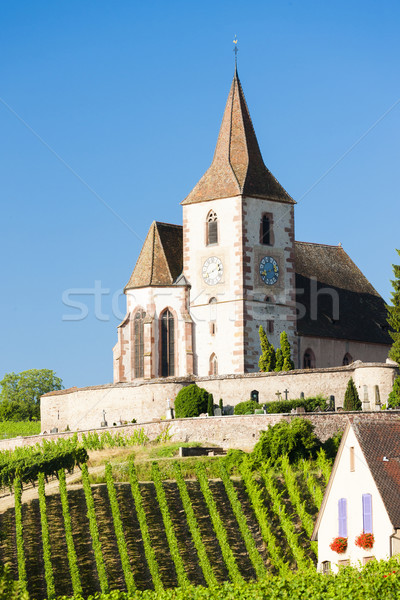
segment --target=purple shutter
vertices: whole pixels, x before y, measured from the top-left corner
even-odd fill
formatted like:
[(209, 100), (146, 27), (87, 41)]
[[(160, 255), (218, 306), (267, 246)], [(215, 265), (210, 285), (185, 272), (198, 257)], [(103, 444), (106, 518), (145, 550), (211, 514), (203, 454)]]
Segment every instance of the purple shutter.
[(363, 520), (363, 531), (366, 533), (372, 533), (372, 498), (371, 494), (362, 494)]
[(344, 497), (338, 500), (338, 514), (339, 532), (339, 536), (347, 538), (347, 501)]

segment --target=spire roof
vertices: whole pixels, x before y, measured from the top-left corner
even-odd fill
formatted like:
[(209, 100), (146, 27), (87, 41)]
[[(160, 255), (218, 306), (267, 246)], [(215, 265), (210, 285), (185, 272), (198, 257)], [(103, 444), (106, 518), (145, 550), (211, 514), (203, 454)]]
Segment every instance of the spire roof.
[(181, 204), (184, 205), (216, 199), (240, 195), (265, 198), (294, 205), (294, 201), (265, 166), (260, 150), (240, 81), (236, 68), (224, 113), (212, 164), (194, 188)]
[(176, 280), (182, 272), (182, 259), (183, 255), (182, 234), (182, 227), (177, 225), (162, 223), (154, 221), (151, 225), (139, 256), (129, 281), (125, 287), (125, 291), (129, 289), (152, 286), (164, 286), (173, 285)]

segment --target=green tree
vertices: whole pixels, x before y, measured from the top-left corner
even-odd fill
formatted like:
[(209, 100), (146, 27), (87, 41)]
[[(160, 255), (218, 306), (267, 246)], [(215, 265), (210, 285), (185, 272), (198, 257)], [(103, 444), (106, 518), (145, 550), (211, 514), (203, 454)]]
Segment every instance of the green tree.
[(275, 367), (274, 371), (277, 372), (283, 371), (282, 370), (284, 361), (282, 353), (281, 348), (277, 348), (275, 352), (275, 359), (276, 359), (275, 363)]
[(315, 457), (317, 452), (321, 445), (314, 433), (314, 427), (310, 421), (300, 417), (296, 417), (290, 423), (282, 420), (273, 426), (269, 425), (267, 430), (262, 432), (259, 440), (255, 446), (251, 455), (255, 467), (269, 459), (274, 463), (283, 455), (287, 455), (291, 463), (303, 458)]
[(389, 395), (388, 400), (388, 405), (392, 408), (396, 408), (400, 407), (400, 376), (399, 376), (395, 379), (394, 384), (392, 390)]
[(285, 331), (283, 331), (280, 336), (280, 344), (283, 360), (283, 365), (281, 371), (289, 371), (294, 369), (294, 362), (292, 361), (290, 344), (287, 335)]
[(260, 371), (265, 372), (269, 372), (274, 370), (275, 366), (275, 353), (274, 348), (269, 341), (267, 336), (262, 326), (260, 326), (259, 331), (260, 342), (261, 348), (262, 353), (259, 359), (259, 367)]
[(362, 405), (357, 391), (356, 387), (352, 378), (350, 378), (346, 389), (343, 407), (344, 410), (349, 411), (358, 411), (362, 409)]
[(214, 394), (210, 393), (208, 395), (208, 401), (207, 412), (209, 416), (214, 416), (214, 402), (213, 395)]
[[(392, 265), (395, 279), (391, 281), (394, 292), (391, 293), (392, 299), (391, 297), (392, 305), (390, 306), (386, 306), (388, 314), (387, 320), (390, 327), (389, 333), (393, 340), (392, 346), (389, 352), (389, 357), (393, 360), (400, 364), (400, 265)], [(397, 252), (400, 256), (400, 250), (396, 249)]]
[(208, 391), (194, 384), (192, 384), (179, 391), (175, 399), (174, 405), (175, 407), (175, 414), (177, 418), (188, 417), (196, 417), (203, 413), (207, 412), (209, 396)]
[(44, 394), (56, 390), (63, 389), (62, 380), (55, 375), (54, 371), (47, 369), (32, 369), (18, 373), (10, 373), (6, 374), (0, 384), (1, 388), (0, 397), (0, 420), (9, 421), (40, 419), (40, 397)]

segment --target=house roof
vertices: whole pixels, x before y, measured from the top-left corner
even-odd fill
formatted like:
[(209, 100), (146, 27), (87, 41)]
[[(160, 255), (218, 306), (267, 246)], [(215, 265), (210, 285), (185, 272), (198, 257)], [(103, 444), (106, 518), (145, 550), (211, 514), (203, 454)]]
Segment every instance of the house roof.
[[(333, 466), (330, 477), (316, 521), (311, 539), (316, 540), (327, 502), (343, 452), (350, 429), (352, 426), (356, 437), (386, 509), (393, 528), (400, 528), (400, 420), (382, 416), (379, 420), (357, 419), (357, 417), (351, 417), (345, 429)], [(383, 461), (384, 456), (388, 460)]]
[(154, 221), (151, 225), (138, 259), (129, 281), (125, 287), (125, 291), (129, 289), (153, 286), (164, 286), (173, 285), (176, 280), (182, 272), (183, 256), (182, 226), (170, 224), (162, 223)]
[(181, 204), (183, 205), (242, 195), (264, 198), (294, 204), (294, 201), (265, 166), (258, 143), (237, 71), (236, 69), (224, 113), (212, 164), (194, 188)]
[[(394, 528), (400, 528), (400, 420), (388, 420), (370, 421), (354, 419), (353, 428), (357, 439), (363, 452), (370, 471), (379, 491), (391, 522)], [(384, 461), (384, 457), (388, 459)]]
[[(387, 328), (385, 303), (382, 298), (340, 245), (334, 246), (301, 242), (295, 242), (296, 302), (301, 310), (297, 322), (297, 328), (299, 335), (353, 340), (372, 343), (392, 344)], [(323, 288), (328, 289), (324, 293)]]

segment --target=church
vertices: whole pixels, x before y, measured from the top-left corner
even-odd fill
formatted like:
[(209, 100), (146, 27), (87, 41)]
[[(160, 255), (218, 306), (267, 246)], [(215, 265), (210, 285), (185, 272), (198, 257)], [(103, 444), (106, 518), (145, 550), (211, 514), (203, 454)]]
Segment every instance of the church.
[(336, 246), (295, 241), (294, 201), (264, 164), (238, 74), (235, 69), (211, 166), (182, 202), (183, 226), (153, 221), (125, 290), (128, 312), (118, 327), (118, 340), (113, 350), (114, 383), (131, 382), (167, 377), (227, 375), (257, 372), (260, 352), (259, 328), (262, 324), (273, 346), (278, 348), (281, 331), (287, 332), (296, 369), (320, 368), (347, 365), (357, 360), (365, 362), (385, 362), (391, 343), (387, 328), (385, 302), (340, 245)]

